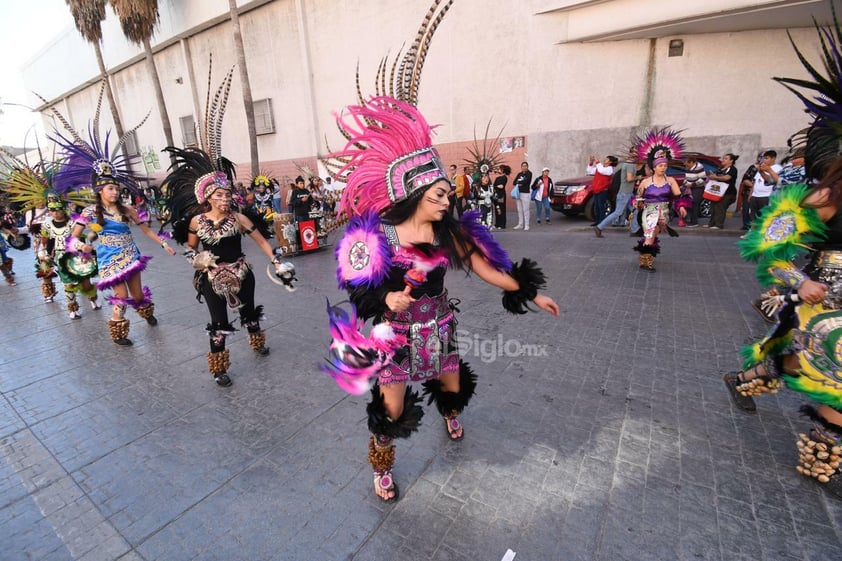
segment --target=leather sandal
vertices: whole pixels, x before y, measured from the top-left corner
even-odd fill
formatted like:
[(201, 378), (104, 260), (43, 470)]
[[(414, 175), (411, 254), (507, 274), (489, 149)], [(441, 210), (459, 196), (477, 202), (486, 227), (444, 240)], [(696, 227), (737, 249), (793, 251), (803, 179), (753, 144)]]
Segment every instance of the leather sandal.
[[(374, 474), (375, 495), (383, 502), (393, 502), (397, 500), (399, 495), (399, 490), (390, 470), (381, 474), (377, 473)], [(385, 497), (376, 492), (379, 490), (385, 492), (387, 496), (391, 492), (394, 494), (390, 497), (388, 496)]]
[(445, 425), (449, 438), (454, 441), (457, 441), (462, 439), (464, 435), (464, 429), (459, 421), (457, 416), (455, 415), (449, 417), (444, 417)]

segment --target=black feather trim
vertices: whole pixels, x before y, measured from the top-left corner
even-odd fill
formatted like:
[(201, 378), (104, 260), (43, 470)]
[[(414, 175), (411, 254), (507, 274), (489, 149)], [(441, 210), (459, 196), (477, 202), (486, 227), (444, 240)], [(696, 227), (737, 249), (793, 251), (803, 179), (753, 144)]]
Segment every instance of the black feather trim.
[(403, 412), (397, 420), (390, 419), (388, 415), (379, 385), (375, 384), (371, 391), (372, 401), (367, 404), (368, 422), (368, 428), (374, 435), (380, 435), (390, 438), (407, 438), (420, 427), (424, 409), (419, 405), (422, 399), (416, 392), (412, 392), (408, 386), (405, 391)]
[(833, 432), (838, 441), (842, 436), (842, 426), (838, 425), (827, 420), (820, 416), (816, 408), (810, 405), (803, 405), (799, 408), (799, 412), (805, 417), (820, 425), (825, 429), (831, 432)]
[(251, 221), (257, 230), (264, 238), (268, 239), (272, 237), (272, 232), (271, 228), (264, 217), (251, 205), (245, 205), (238, 210)]
[(528, 303), (532, 301), (537, 295), (539, 290), (544, 288), (546, 284), (546, 278), (543, 272), (534, 260), (524, 257), (520, 263), (514, 263), (509, 273), (518, 283), (519, 289), (515, 291), (504, 291), (502, 299), (503, 307), (509, 312), (513, 314), (524, 314), (530, 310)]
[(424, 395), (428, 396), (428, 405), (435, 402), (437, 409), (442, 416), (451, 415), (454, 411), (459, 414), (466, 407), (475, 392), (477, 384), (477, 377), (467, 362), (460, 360), (459, 377), (460, 390), (456, 392), (445, 391), (441, 382), (439, 379), (430, 380), (422, 384), (424, 389), (423, 391)]
[(241, 315), (240, 321), (242, 326), (246, 327), (246, 324), (251, 323), (259, 322), (263, 317), (263, 310), (265, 306), (261, 305), (256, 306), (251, 314), (247, 314)]
[(638, 243), (633, 249), (633, 250), (642, 254), (650, 254), (656, 257), (660, 252), (660, 246), (659, 242), (656, 237), (655, 243), (648, 245), (644, 244), (642, 238)]
[(389, 289), (384, 285), (372, 288), (367, 288), (363, 285), (356, 287), (348, 287), (349, 298), (356, 308), (357, 312), (359, 318), (366, 320), (374, 318), (376, 323), (388, 309), (385, 303), (385, 297)]

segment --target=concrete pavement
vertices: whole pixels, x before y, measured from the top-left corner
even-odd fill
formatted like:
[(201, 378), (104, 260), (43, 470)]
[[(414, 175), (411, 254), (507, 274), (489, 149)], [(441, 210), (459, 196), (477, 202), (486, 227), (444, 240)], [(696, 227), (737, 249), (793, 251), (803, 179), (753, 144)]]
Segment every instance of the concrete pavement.
[(344, 394), (315, 368), (328, 344), (324, 297), (338, 302), (331, 251), (295, 258), (301, 288), (292, 295), (267, 281), (264, 258), (249, 240), (244, 242), (257, 274), (257, 302), (266, 304), (268, 357), (253, 354), (242, 331), (230, 338), (233, 388), (218, 389), (205, 367), (207, 309), (193, 298), (190, 266), (180, 257), (169, 257), (145, 238), (138, 241), (154, 257), (143, 277), (155, 295), (159, 325), (152, 329), (131, 312), (133, 348), (121, 348), (109, 342), (105, 322), (110, 312), (83, 307), (81, 321), (67, 318), (61, 291), (54, 304), (43, 304), (29, 254), (15, 252), (18, 287), (0, 286), (0, 560), (263, 561), (499, 560), (512, 551), (516, 560), (798, 560), (834, 558), (842, 544), (842, 505), (795, 471), (795, 435), (807, 425), (797, 414), (801, 396), (786, 391), (759, 399), (756, 416), (733, 409), (720, 378), (738, 365), (737, 349), (766, 328), (748, 303), (759, 291), (751, 266), (738, 259), (734, 229), (716, 236), (699, 229), (677, 239), (665, 239), (654, 275), (638, 270), (631, 237), (612, 229), (598, 240), (584, 223), (553, 214), (553, 223), (496, 235), (513, 257), (537, 257), (551, 280), (548, 292), (561, 304), (562, 315), (505, 316), (497, 290), (457, 272), (447, 276), (451, 295), (462, 300), (459, 328), (465, 356), (480, 376), (477, 394), (462, 418), (467, 436), (459, 443), (448, 442), (443, 423), (429, 406), (420, 433), (398, 444), (395, 475), (403, 497), (392, 506), (374, 499), (366, 453), (365, 399)]

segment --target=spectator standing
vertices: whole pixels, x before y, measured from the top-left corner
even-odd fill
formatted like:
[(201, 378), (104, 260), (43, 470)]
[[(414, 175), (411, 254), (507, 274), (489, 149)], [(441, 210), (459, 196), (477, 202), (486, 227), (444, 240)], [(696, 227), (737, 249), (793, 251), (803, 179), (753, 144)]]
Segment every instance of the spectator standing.
[(630, 154), (630, 160), (622, 163), (619, 168), (620, 186), (618, 191), (614, 210), (593, 228), (597, 237), (603, 237), (602, 231), (624, 214), (634, 193), (636, 178), (637, 167), (633, 161), (634, 154)]
[(805, 152), (804, 148), (798, 148), (792, 154), (788, 162), (786, 162), (779, 174), (779, 181), (778, 188), (782, 189), (788, 185), (797, 184), (802, 184), (806, 183), (806, 172), (804, 156)]
[(536, 223), (541, 225), (542, 209), (544, 212), (546, 223), (550, 224), (550, 199), (551, 189), (553, 184), (549, 174), (550, 168), (544, 167), (541, 175), (533, 182), (531, 194), (536, 206)]
[(506, 229), (507, 221), (506, 211), (508, 195), (506, 191), (508, 180), (508, 176), (511, 172), (511, 167), (504, 164), (500, 166), (500, 175), (494, 179), (495, 209), (495, 229)]
[(309, 219), (310, 206), (312, 198), (310, 191), (305, 188), (305, 181), (302, 176), (298, 176), (295, 181), (295, 186), (291, 193), (291, 203), (293, 208), (293, 212), (296, 221), (304, 221)]
[(605, 216), (609, 192), (614, 171), (614, 166), (618, 164), (618, 159), (613, 156), (607, 156), (601, 163), (597, 156), (591, 156), (586, 171), (588, 175), (593, 175), (592, 190), (594, 201), (593, 211), (594, 221), (590, 226), (596, 226), (602, 221)]
[(281, 214), (281, 196), (282, 196), (280, 184), (276, 178), (272, 178), (270, 181), (272, 190), (272, 205), (273, 211), (277, 214)]
[(467, 173), (468, 168), (464, 167), (461, 173), (456, 175), (454, 179), (455, 187), (456, 207), (459, 218), (463, 215), (463, 214), (467, 205), (467, 201), (470, 194), (471, 181)]
[(777, 152), (773, 150), (767, 150), (763, 155), (754, 178), (751, 196), (749, 200), (749, 212), (750, 224), (753, 224), (761, 213), (763, 208), (768, 205), (771, 194), (777, 184), (782, 166), (776, 163)]
[(530, 208), (530, 187), (532, 183), (532, 173), (529, 169), (528, 162), (522, 162), (520, 171), (514, 181), (514, 185), (517, 189), (518, 196), (517, 200), (518, 224), (512, 229), (520, 229), (529, 230)]
[(685, 161), (686, 172), (683, 185), (685, 193), (689, 193), (692, 198), (692, 204), (689, 215), (685, 222), (686, 227), (694, 227), (698, 226), (698, 219), (703, 199), (704, 189), (707, 179), (706, 173), (704, 167), (697, 159), (695, 155), (688, 155)]
[(741, 180), (737, 198), (736, 211), (741, 213), (742, 223), (742, 230), (748, 231), (750, 226), (749, 201), (758, 167), (761, 162), (763, 157), (763, 153), (759, 153), (757, 157), (756, 162), (750, 166), (743, 175)]
[(729, 184), (721, 200), (711, 203), (711, 216), (709, 224), (702, 226), (714, 229), (722, 229), (724, 226), (727, 208), (737, 199), (737, 191), (736, 184), (738, 172), (735, 164), (739, 156), (731, 153), (727, 153), (721, 158), (722, 167), (716, 172), (709, 175), (709, 179), (715, 181), (723, 182)]

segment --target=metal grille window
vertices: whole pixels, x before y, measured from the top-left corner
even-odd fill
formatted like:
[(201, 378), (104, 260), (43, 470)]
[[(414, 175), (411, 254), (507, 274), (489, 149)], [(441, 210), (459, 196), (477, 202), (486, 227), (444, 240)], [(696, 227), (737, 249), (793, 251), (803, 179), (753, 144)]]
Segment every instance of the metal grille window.
[(127, 155), (132, 156), (136, 156), (140, 154), (140, 152), (137, 135), (136, 131), (132, 131), (131, 133), (127, 135), (124, 145), (125, 146)]
[(254, 112), (256, 135), (270, 134), (275, 132), (271, 98), (265, 99), (254, 101)]
[(197, 146), (195, 121), (193, 115), (179, 117), (180, 126), (182, 135), (182, 142), (185, 147), (193, 147)]

